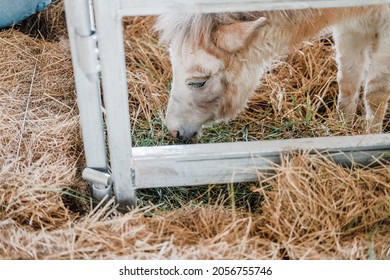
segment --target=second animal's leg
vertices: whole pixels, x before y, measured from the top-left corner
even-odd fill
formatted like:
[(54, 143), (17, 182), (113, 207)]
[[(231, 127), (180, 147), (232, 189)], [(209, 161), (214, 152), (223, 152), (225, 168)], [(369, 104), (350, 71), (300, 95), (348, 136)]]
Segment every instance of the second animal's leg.
[(390, 42), (390, 24), (387, 17), (381, 20), (373, 37), (373, 52), (369, 69), (366, 77), (364, 98), (366, 111), (367, 129), (369, 133), (380, 133), (382, 130), (383, 121), (388, 105), (390, 94), (390, 48), (389, 50)]
[[(388, 102), (390, 95), (390, 52), (379, 48), (373, 55), (365, 86), (365, 94), (364, 98), (366, 111), (367, 129), (369, 133), (378, 133), (382, 132), (382, 123), (388, 106)], [(387, 40), (389, 45), (390, 47), (390, 40)]]
[(367, 51), (369, 44), (369, 38), (363, 34), (355, 30), (350, 29), (349, 26), (343, 25), (337, 25), (334, 29), (333, 35), (335, 40), (336, 52), (336, 59), (338, 66), (338, 73), (337, 75), (339, 88), (338, 103), (337, 107), (340, 112), (342, 117), (348, 125), (352, 124), (356, 113), (357, 105), (364, 74), (368, 60), (368, 55)]

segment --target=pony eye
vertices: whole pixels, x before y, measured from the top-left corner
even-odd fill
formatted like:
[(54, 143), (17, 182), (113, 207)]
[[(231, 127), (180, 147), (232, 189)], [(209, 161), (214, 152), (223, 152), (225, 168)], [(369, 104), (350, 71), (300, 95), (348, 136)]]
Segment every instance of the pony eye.
[(204, 87), (208, 79), (203, 79), (201, 80), (195, 80), (187, 81), (187, 86), (191, 88), (192, 89), (200, 89)]
[(204, 82), (190, 82), (189, 81), (188, 86), (195, 88), (201, 88), (205, 85), (206, 81), (202, 81)]

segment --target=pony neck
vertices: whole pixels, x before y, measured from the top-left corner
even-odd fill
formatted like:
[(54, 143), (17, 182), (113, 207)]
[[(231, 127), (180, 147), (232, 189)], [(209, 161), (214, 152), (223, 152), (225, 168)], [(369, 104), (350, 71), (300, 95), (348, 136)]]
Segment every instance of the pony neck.
[(368, 12), (371, 8), (329, 8), (327, 9), (309, 9), (299, 10), (277, 11), (264, 12), (263, 16), (267, 18), (268, 25), (261, 31), (254, 43), (254, 47), (249, 48), (248, 56), (253, 62), (263, 66), (263, 69), (257, 69), (262, 72), (271, 66), (272, 62), (278, 57), (285, 54), (290, 50), (296, 47), (305, 40), (318, 34), (324, 29), (347, 19), (361, 15)]
[(315, 9), (292, 10), (284, 11), (271, 11), (266, 13), (265, 16), (269, 19), (270, 25), (270, 30), (269, 39), (283, 42), (287, 45), (287, 49), (294, 47), (303, 42), (303, 41), (316, 35), (326, 28), (346, 20), (366, 14), (375, 9), (379, 9), (382, 7), (353, 7), (351, 8), (337, 8)]

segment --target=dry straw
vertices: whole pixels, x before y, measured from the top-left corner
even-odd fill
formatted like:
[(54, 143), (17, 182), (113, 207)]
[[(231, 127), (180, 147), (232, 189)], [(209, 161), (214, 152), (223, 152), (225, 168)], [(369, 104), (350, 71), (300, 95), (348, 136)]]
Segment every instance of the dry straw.
[[(320, 155), (296, 154), (283, 157), (281, 165), (276, 167), (274, 175), (246, 188), (260, 195), (256, 207), (237, 207), (238, 193), (234, 186), (229, 186), (229, 190), (205, 204), (202, 195), (192, 201), (184, 195), (180, 197), (181, 208), (167, 210), (161, 205), (156, 206), (143, 199), (140, 208), (125, 214), (116, 214), (113, 202), (100, 209), (91, 209), (88, 188), (80, 175), (84, 162), (69, 49), (66, 37), (62, 3), (57, 3), (43, 13), (28, 20), (20, 26), (0, 32), (0, 239), (0, 257), (4, 259), (212, 259), (390, 259), (390, 172), (388, 164), (380, 163), (375, 167), (342, 168)], [(353, 129), (345, 128), (338, 118), (335, 108), (337, 90), (331, 38), (326, 37), (311, 41), (278, 65), (277, 69), (267, 74), (248, 108), (237, 120), (205, 129), (202, 142), (309, 137), (314, 136), (356, 134), (362, 132), (360, 118)], [(154, 17), (126, 19), (124, 23), (129, 99), (133, 127), (133, 141), (138, 145), (168, 144), (172, 141), (162, 124), (171, 75), (169, 60), (165, 49), (158, 45), (156, 37), (150, 32)], [(187, 192), (178, 190), (178, 196)], [(389, 129), (388, 119), (384, 129)]]

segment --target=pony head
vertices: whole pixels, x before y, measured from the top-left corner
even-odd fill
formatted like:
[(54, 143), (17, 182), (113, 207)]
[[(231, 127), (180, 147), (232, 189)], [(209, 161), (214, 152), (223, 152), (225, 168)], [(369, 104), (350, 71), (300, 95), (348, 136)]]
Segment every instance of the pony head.
[(166, 116), (166, 124), (171, 135), (185, 142), (189, 141), (198, 136), (203, 125), (219, 120), (226, 121), (236, 117), (241, 110), (245, 107), (247, 99), (257, 86), (264, 65), (259, 62), (258, 55), (254, 56), (252, 46), (266, 22), (265, 17), (258, 17), (254, 19), (238, 20), (225, 15), (221, 16), (214, 14), (194, 14), (190, 15), (165, 15), (158, 18), (155, 28), (160, 34), (160, 40), (169, 46), (173, 75), (172, 86)]

